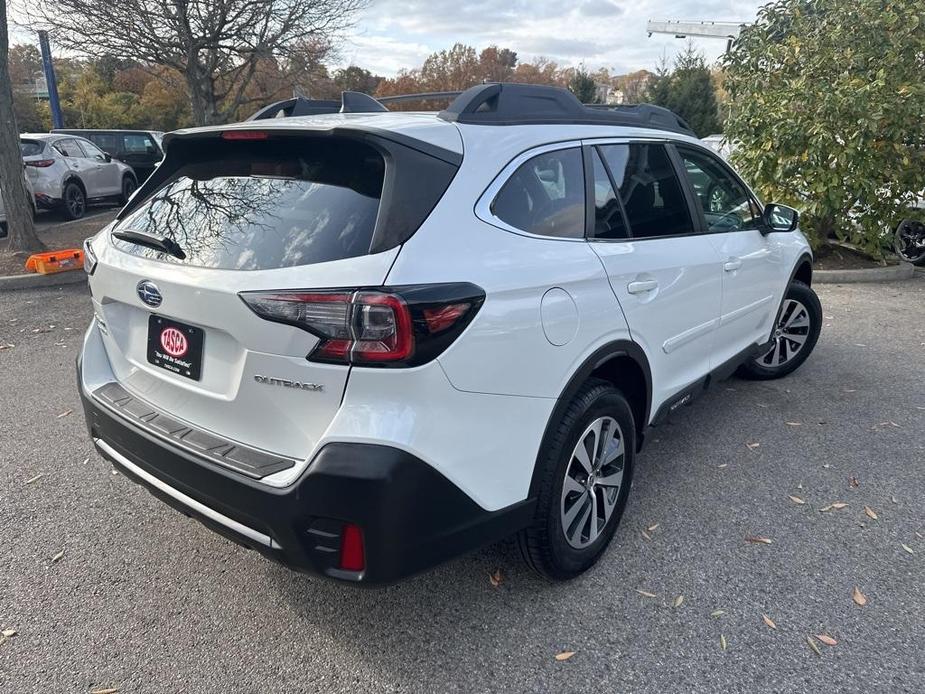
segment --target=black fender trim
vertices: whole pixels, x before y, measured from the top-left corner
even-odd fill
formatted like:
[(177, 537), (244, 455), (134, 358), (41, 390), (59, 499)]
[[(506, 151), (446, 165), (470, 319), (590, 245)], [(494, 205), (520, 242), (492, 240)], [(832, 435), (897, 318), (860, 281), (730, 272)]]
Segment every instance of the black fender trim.
[(644, 420), (637, 423), (637, 451), (641, 447), (644, 434), (648, 424), (652, 399), (652, 383), (651, 370), (645, 352), (638, 344), (629, 340), (616, 340), (601, 347), (591, 354), (576, 370), (559, 396), (556, 404), (547, 422), (537, 455), (531, 480), (529, 498), (534, 500), (538, 493), (538, 485), (537, 464), (542, 451), (546, 450), (556, 424), (561, 418), (572, 399), (582, 385), (586, 382), (593, 372), (613, 359), (621, 357), (629, 357), (639, 366), (644, 375), (646, 387), (646, 394), (644, 406)]
[[(812, 255), (808, 252), (804, 252), (795, 263), (790, 275), (787, 285), (788, 286), (793, 282), (797, 275), (804, 266), (804, 265), (808, 265), (811, 279), (812, 273)], [(811, 287), (811, 281), (806, 283)]]

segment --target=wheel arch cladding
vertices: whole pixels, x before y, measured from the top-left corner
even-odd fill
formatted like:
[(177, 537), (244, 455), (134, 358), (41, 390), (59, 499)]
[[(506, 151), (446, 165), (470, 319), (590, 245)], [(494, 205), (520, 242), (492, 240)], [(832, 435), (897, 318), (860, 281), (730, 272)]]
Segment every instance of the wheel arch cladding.
[[(588, 357), (574, 373), (560, 395), (547, 423), (537, 457), (550, 446), (550, 438), (555, 435), (556, 426), (575, 395), (584, 383), (591, 378), (598, 378), (609, 382), (622, 391), (631, 404), (635, 421), (637, 449), (641, 446), (643, 435), (649, 419), (652, 397), (651, 372), (646, 354), (639, 345), (627, 340), (619, 340), (601, 347)], [(538, 483), (537, 468), (535, 464), (530, 487), (530, 497), (536, 497)]]
[(82, 180), (77, 176), (72, 174), (66, 177), (63, 182), (62, 189), (62, 196), (65, 189), (69, 184), (73, 183), (77, 185), (82, 191), (85, 197), (87, 194), (87, 190), (85, 185)]
[(812, 264), (810, 256), (804, 253), (798, 261), (791, 277), (791, 282), (797, 280), (811, 287), (812, 275)]

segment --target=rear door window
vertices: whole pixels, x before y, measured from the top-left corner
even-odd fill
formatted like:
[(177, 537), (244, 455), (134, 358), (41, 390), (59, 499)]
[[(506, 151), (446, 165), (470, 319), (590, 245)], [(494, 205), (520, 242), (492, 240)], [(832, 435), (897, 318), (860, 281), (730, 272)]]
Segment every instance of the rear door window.
[(647, 238), (684, 235), (694, 233), (690, 212), (683, 190), (665, 146), (654, 142), (606, 145), (600, 148), (622, 199), (632, 238)]
[(182, 167), (154, 194), (114, 228), (174, 239), (187, 256), (182, 260), (154, 249), (113, 239), (117, 247), (126, 252), (173, 263), (220, 269), (259, 270), (305, 265), (368, 254), (380, 205), (385, 165), (382, 155), (374, 147), (354, 141), (334, 138), (297, 140), (289, 137), (282, 141), (218, 143), (204, 155)]
[(606, 168), (598, 152), (592, 148), (592, 166), (594, 178), (595, 221), (593, 237), (597, 239), (618, 239), (627, 238), (628, 233), (620, 203)]
[(491, 205), (492, 214), (513, 228), (538, 235), (565, 238), (580, 238), (584, 237), (585, 207), (584, 175), (581, 150), (577, 147), (546, 152), (533, 157), (525, 162), (513, 173), (500, 190)]

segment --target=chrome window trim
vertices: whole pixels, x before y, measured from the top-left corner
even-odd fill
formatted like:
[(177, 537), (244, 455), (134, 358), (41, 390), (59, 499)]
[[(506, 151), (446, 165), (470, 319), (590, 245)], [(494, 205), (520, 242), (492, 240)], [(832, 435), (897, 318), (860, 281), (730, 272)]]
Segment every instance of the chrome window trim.
[(495, 216), (491, 209), (491, 205), (501, 189), (513, 174), (523, 163), (536, 156), (549, 152), (567, 149), (578, 149), (581, 155), (581, 140), (567, 140), (548, 144), (526, 150), (515, 157), (502, 169), (485, 190), (477, 201), (474, 210), (476, 217), (482, 221), (505, 231), (530, 238), (566, 242), (586, 242), (583, 229), (580, 237), (573, 238), (542, 235), (536, 234), (514, 227)]

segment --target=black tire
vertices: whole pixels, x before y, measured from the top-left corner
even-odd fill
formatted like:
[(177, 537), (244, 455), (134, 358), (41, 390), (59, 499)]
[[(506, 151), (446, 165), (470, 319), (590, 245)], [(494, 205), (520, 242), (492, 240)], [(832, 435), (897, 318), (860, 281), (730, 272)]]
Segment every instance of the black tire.
[[(815, 346), (821, 330), (823, 316), (821, 304), (815, 292), (808, 286), (802, 282), (794, 280), (787, 289), (775, 322), (775, 332), (772, 336), (776, 346), (761, 356), (747, 362), (740, 368), (739, 373), (743, 377), (756, 380), (767, 380), (780, 378), (793, 372), (808, 358)], [(794, 328), (793, 337), (803, 337), (804, 341), (788, 360), (787, 349), (793, 350), (796, 343), (781, 332), (782, 324), (787, 322), (795, 312), (792, 302), (797, 302), (805, 308), (809, 324), (804, 331), (800, 328)]]
[(67, 183), (64, 188), (62, 213), (66, 220), (76, 220), (81, 218), (85, 215), (87, 207), (86, 196), (81, 186), (72, 181)]
[(136, 180), (131, 175), (124, 175), (122, 182), (122, 192), (119, 198), (119, 202), (123, 206), (128, 203), (129, 199), (137, 188)]
[(905, 219), (897, 227), (894, 237), (894, 250), (901, 259), (912, 264), (920, 267), (925, 266), (925, 248), (921, 247), (916, 247), (915, 241), (916, 237), (920, 238), (922, 237), (917, 235), (925, 233), (922, 223), (914, 220)]
[[(610, 543), (625, 509), (631, 484), (636, 442), (636, 431), (632, 408), (622, 393), (609, 382), (591, 378), (574, 397), (540, 453), (537, 461), (538, 489), (537, 508), (532, 524), (518, 534), (518, 543), (527, 564), (542, 576), (552, 580), (566, 580), (576, 577), (594, 565)], [(619, 425), (623, 447), (623, 475), (610, 516), (595, 540), (583, 548), (577, 549), (570, 544), (563, 528), (563, 485), (579, 440), (593, 422), (602, 417), (612, 417)], [(587, 494), (598, 493), (593, 488)]]

